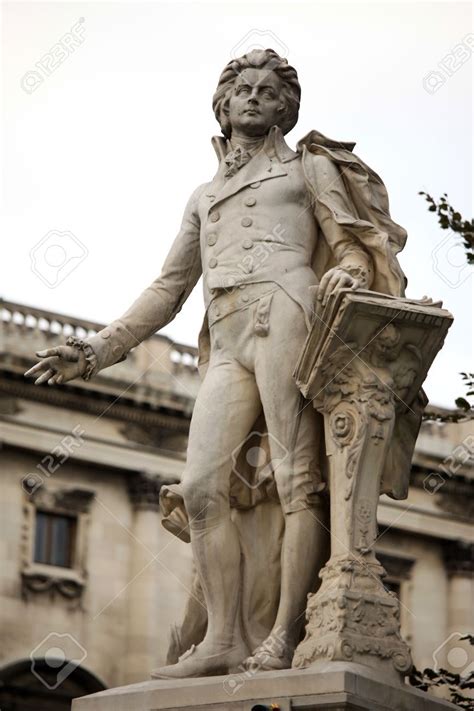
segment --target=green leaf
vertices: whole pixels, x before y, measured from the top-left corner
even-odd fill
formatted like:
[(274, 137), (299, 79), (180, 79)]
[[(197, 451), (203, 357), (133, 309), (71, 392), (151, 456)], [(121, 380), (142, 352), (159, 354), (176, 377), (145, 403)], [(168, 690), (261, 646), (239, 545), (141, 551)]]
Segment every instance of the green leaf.
[(465, 398), (461, 397), (460, 397), (455, 400), (455, 402), (456, 406), (460, 409), (465, 410), (463, 411), (468, 411), (472, 408), (470, 404)]

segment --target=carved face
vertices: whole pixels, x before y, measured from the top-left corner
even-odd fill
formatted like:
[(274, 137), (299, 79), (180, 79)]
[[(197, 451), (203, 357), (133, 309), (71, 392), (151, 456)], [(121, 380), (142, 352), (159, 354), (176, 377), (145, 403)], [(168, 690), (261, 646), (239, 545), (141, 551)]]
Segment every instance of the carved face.
[(400, 340), (400, 334), (394, 325), (388, 324), (378, 335), (372, 343), (372, 363), (377, 366), (382, 367), (384, 366), (385, 362), (392, 361), (396, 358), (397, 354), (396, 348)]
[(229, 102), (229, 118), (232, 129), (232, 133), (236, 132), (242, 135), (252, 137), (264, 136), (272, 126), (278, 124), (285, 109), (285, 104), (281, 98), (281, 81), (275, 73), (266, 69), (259, 69), (247, 68), (236, 79)]

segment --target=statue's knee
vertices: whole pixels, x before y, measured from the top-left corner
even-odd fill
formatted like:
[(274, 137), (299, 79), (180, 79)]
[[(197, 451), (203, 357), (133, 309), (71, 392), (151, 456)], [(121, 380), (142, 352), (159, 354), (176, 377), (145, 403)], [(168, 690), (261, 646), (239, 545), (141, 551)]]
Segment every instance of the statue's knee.
[(320, 512), (320, 516), (323, 517), (328, 507), (327, 485), (323, 482), (319, 472), (305, 467), (298, 467), (292, 468), (281, 466), (275, 470), (275, 481), (280, 501), (285, 512), (289, 513), (303, 509), (316, 509)]

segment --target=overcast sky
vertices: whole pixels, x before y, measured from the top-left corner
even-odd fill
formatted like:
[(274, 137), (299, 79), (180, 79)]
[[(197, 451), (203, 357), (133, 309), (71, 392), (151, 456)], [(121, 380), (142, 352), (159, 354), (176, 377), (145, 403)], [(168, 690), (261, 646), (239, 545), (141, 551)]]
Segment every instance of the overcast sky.
[[(456, 320), (425, 384), (432, 403), (450, 405), (462, 388), (457, 372), (472, 369), (473, 280), (453, 239), (442, 232), (417, 191), (425, 189), (437, 197), (446, 191), (455, 207), (467, 217), (472, 217), (472, 58), (474, 43), (471, 3), (443, 2), (302, 3), (88, 2), (29, 3), (20, 1), (3, 4), (3, 169), (2, 250), (0, 294), (4, 298), (106, 323), (119, 316), (157, 274), (176, 234), (187, 197), (198, 184), (212, 179), (217, 163), (209, 138), (220, 131), (210, 107), (219, 73), (230, 58), (260, 44), (274, 47), (296, 67), (303, 90), (299, 124), (286, 138), (291, 146), (313, 128), (333, 138), (357, 141), (355, 152), (381, 175), (388, 187), (393, 218), (408, 230), (409, 239), (400, 261), (409, 281), (408, 296), (441, 298)], [(195, 345), (203, 313), (200, 284), (179, 316), (163, 333), (181, 342)], [(67, 247), (67, 260), (55, 249), (54, 239)]]

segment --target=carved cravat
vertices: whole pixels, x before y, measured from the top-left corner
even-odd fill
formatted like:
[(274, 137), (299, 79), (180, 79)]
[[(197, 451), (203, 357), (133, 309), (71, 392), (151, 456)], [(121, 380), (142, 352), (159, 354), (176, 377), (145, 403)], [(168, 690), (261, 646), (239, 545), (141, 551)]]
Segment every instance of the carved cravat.
[(226, 178), (231, 177), (237, 173), (239, 169), (248, 163), (252, 157), (252, 154), (244, 149), (240, 146), (237, 146), (234, 150), (228, 153), (225, 157), (225, 162), (227, 169), (224, 174)]

